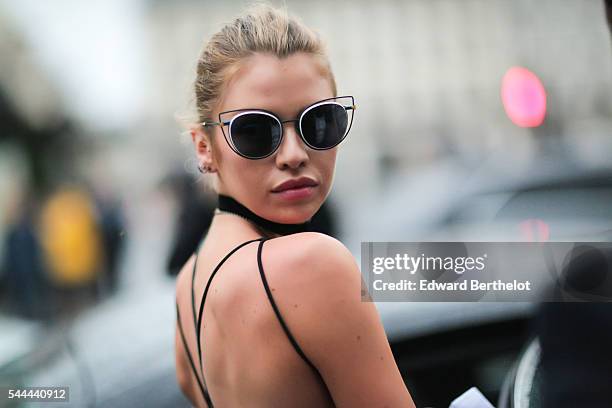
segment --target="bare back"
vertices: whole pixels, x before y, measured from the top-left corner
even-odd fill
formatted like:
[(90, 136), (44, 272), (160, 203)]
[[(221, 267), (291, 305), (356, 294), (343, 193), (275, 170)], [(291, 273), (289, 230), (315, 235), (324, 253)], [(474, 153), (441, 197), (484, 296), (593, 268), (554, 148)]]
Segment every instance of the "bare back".
[[(291, 340), (293, 328), (291, 320), (283, 319), (288, 313), (287, 307), (299, 308), (298, 304), (290, 305), (291, 295), (283, 282), (291, 278), (291, 270), (284, 271), (281, 277), (275, 269), (266, 270), (265, 261), (282, 256), (273, 240), (249, 242), (238, 249), (221, 264), (209, 285), (201, 317), (200, 344), (205, 387), (208, 391), (213, 404), (218, 406), (279, 407), (318, 407), (333, 406), (333, 402), (327, 389), (318, 372), (300, 354), (301, 350), (295, 339)], [(187, 263), (177, 278), (177, 304), (187, 347), (192, 358), (197, 374), (201, 379), (196, 330), (197, 321), (205, 289), (214, 270), (227, 254), (241, 244), (257, 238), (246, 233), (242, 239), (231, 242), (217, 242), (206, 239), (200, 249), (196, 262), (194, 255)], [(189, 369), (192, 401), (199, 406), (207, 406), (194, 371)], [(194, 286), (194, 305), (192, 305), (192, 275), (196, 263)], [(183, 345), (177, 341), (177, 353), (186, 353)], [(262, 273), (258, 264), (258, 249), (262, 254)], [(263, 282), (267, 283), (270, 299)], [(275, 315), (274, 306), (282, 317)], [(288, 333), (283, 330), (283, 321), (286, 326)], [(290, 237), (282, 237), (278, 240), (286, 240)]]

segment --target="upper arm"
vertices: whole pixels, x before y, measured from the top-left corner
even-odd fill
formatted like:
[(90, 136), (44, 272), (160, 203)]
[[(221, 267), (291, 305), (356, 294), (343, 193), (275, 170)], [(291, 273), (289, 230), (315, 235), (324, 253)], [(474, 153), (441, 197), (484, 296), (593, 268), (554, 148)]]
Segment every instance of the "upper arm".
[(300, 286), (291, 289), (292, 302), (303, 302), (303, 307), (289, 308), (288, 323), (304, 352), (319, 370), (337, 406), (357, 407), (362, 406), (410, 407), (414, 405), (396, 364), (377, 310), (373, 302), (361, 300), (362, 278), (358, 267), (351, 253), (338, 240), (320, 235), (305, 245), (304, 258), (295, 267), (295, 273), (307, 278), (299, 278)]

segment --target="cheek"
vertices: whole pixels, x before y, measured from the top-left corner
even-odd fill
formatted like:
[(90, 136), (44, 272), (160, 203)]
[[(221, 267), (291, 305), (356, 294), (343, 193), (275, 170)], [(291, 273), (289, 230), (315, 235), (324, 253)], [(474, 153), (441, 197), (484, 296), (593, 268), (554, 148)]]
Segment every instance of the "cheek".
[(320, 156), (316, 159), (316, 166), (322, 178), (322, 182), (329, 185), (332, 181), (335, 168), (337, 149), (333, 149), (333, 150), (322, 152)]
[(239, 156), (234, 152), (230, 150), (224, 158), (223, 170), (225, 173), (228, 184), (231, 184), (231, 188), (237, 188), (249, 191), (254, 191), (262, 189), (263, 181), (268, 179), (267, 175), (270, 171), (271, 165), (267, 165), (263, 162), (256, 161), (245, 159)]
[(333, 173), (335, 167), (337, 155), (337, 148), (335, 148), (326, 152), (325, 151), (325, 155), (322, 159), (323, 162), (322, 165), (325, 168), (326, 172)]

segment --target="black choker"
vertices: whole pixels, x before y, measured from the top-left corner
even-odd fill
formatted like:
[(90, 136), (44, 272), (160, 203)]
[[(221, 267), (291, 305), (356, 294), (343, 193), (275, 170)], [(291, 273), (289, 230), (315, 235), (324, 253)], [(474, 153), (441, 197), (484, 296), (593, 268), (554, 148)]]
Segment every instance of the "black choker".
[(228, 212), (242, 217), (252, 222), (265, 230), (281, 235), (286, 235), (310, 230), (310, 221), (299, 224), (285, 224), (271, 221), (255, 214), (245, 206), (233, 198), (219, 193), (218, 198), (218, 209), (224, 212)]

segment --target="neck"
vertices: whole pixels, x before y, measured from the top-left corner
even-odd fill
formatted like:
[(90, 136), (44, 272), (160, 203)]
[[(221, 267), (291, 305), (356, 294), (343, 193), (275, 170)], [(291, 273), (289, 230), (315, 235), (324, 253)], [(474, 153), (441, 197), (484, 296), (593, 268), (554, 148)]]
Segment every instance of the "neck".
[(248, 220), (264, 230), (272, 232), (279, 235), (286, 235), (301, 232), (309, 231), (310, 226), (310, 222), (294, 224), (278, 223), (259, 216), (242, 204), (233, 198), (223, 194), (218, 194), (218, 209), (224, 212), (232, 213), (242, 217)]

